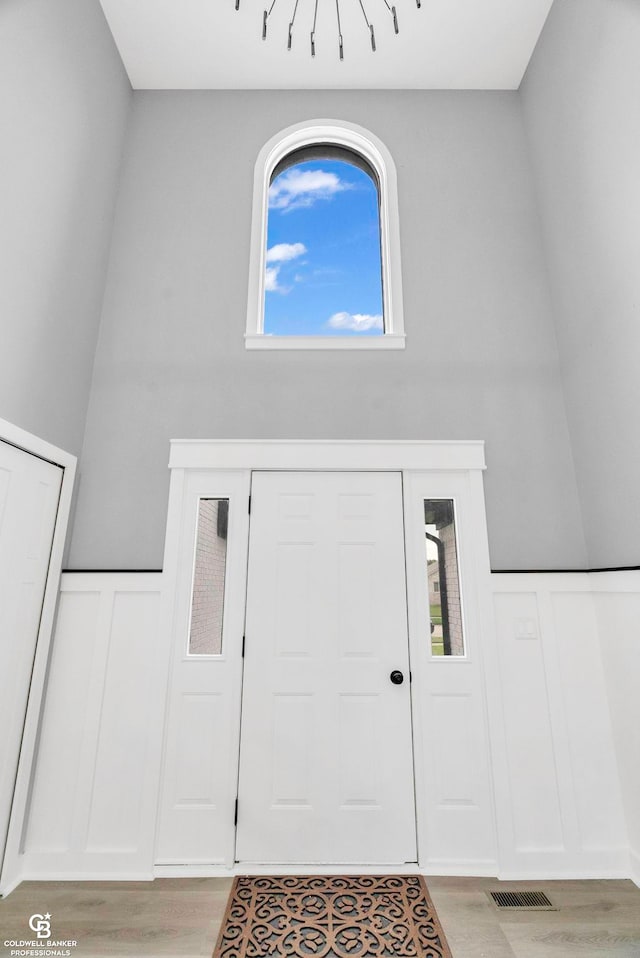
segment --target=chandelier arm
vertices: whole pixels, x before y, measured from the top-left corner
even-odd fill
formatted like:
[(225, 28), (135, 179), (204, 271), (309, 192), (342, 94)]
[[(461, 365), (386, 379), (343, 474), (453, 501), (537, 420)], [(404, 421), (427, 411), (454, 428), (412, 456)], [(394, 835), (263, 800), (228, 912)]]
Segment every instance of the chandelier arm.
[(360, 7), (366, 24), (369, 30), (370, 34), (371, 47), (373, 52), (377, 51), (376, 50), (376, 43), (374, 30), (374, 26), (370, 22), (367, 16), (363, 1), (364, 0), (359, 0)]
[(362, 11), (364, 19), (367, 25), (367, 27), (370, 27), (370, 23), (367, 16), (364, 5), (363, 0), (359, 0), (360, 7)]
[(344, 57), (343, 44), (343, 38), (341, 30), (341, 24), (339, 6), (339, 0), (336, 0), (336, 9), (338, 29), (339, 47), (339, 57), (342, 62)]
[(299, 0), (295, 0), (295, 3), (293, 11), (292, 17), (289, 23), (287, 48), (291, 51), (292, 45), (292, 34), (298, 8)]
[(313, 23), (312, 30), (310, 35), (311, 45), (311, 53), (312, 57), (315, 57), (315, 35), (317, 19), (318, 7), (318, 0), (315, 0), (315, 6)]
[[(392, 15), (394, 30), (396, 36), (399, 32), (398, 19), (395, 5), (390, 5), (389, 0), (383, 0), (383, 1), (389, 12)], [(418, 6), (419, 8), (421, 0), (417, 0)]]
[[(339, 49), (339, 55), (341, 62), (344, 58), (344, 51), (339, 2), (341, 0), (335, 0), (338, 31)], [(363, 0), (359, 0), (360, 5), (363, 16), (370, 33), (370, 39), (372, 51), (376, 52), (376, 42), (373, 24), (368, 19)], [(293, 32), (299, 4), (299, 0), (295, 0), (291, 18), (289, 22), (287, 48), (291, 51)], [(310, 36), (311, 54), (315, 58), (315, 38), (319, 0), (315, 0), (313, 24)], [(262, 39), (266, 41), (267, 33), (267, 22), (278, 0), (272, 0), (269, 8), (263, 10)], [(399, 34), (399, 27), (396, 6), (391, 4), (388, 0), (382, 0), (392, 16), (395, 34)], [(238, 11), (240, 7), (240, 0), (235, 0), (235, 10)], [(416, 7), (421, 10), (422, 0), (416, 0)]]
[(271, 6), (269, 7), (268, 12), (265, 8), (263, 15), (262, 34), (262, 39), (266, 41), (267, 35), (267, 21), (272, 12), (277, 0), (272, 0)]

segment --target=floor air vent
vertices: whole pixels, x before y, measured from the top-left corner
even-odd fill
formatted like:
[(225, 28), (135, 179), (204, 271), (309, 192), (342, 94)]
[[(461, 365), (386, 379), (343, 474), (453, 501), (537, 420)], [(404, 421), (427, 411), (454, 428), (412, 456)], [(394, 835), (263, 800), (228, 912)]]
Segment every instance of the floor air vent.
[(491, 891), (489, 894), (495, 905), (499, 908), (556, 910), (552, 903), (543, 892), (535, 891)]

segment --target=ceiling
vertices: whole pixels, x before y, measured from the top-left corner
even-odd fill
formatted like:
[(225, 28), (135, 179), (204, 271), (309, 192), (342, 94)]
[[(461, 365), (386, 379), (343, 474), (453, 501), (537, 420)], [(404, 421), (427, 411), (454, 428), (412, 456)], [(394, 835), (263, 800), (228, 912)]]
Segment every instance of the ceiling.
[(261, 40), (264, 0), (240, 0), (240, 11), (235, 11), (235, 0), (100, 0), (134, 89), (313, 89), (324, 88), (517, 90), (553, 0), (423, 0), (419, 10), (415, 0), (395, 0), (400, 32), (396, 37), (386, 0), (361, 0), (369, 20), (374, 25), (377, 51), (373, 52), (360, 0), (338, 0), (344, 48), (344, 61), (339, 61), (336, 0), (317, 0), (316, 57), (310, 56), (310, 34), (316, 0), (299, 0), (291, 50), (287, 50), (288, 25), (296, 0), (276, 0), (269, 18), (267, 40)]

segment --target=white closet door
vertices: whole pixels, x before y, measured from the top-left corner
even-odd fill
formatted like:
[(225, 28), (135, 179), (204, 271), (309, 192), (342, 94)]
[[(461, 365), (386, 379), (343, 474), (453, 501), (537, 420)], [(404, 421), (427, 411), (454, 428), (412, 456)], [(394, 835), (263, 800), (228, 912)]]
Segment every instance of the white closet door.
[[(393, 864), (416, 861), (416, 843), (401, 477), (399, 473), (254, 473), (252, 491), (236, 858), (239, 862)], [(403, 674), (403, 684), (393, 684), (390, 677), (393, 671)]]
[(0, 442), (0, 861), (4, 852), (33, 665), (63, 472), (62, 468), (27, 453), (5, 442)]

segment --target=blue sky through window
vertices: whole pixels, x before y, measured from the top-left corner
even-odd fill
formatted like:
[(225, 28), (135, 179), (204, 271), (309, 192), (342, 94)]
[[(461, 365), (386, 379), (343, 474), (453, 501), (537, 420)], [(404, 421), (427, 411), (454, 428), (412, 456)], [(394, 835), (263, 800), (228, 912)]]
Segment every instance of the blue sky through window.
[(273, 179), (269, 192), (264, 332), (268, 335), (311, 336), (367, 336), (384, 334), (378, 196), (376, 185), (367, 173), (346, 161), (318, 159), (301, 162), (285, 170)]

